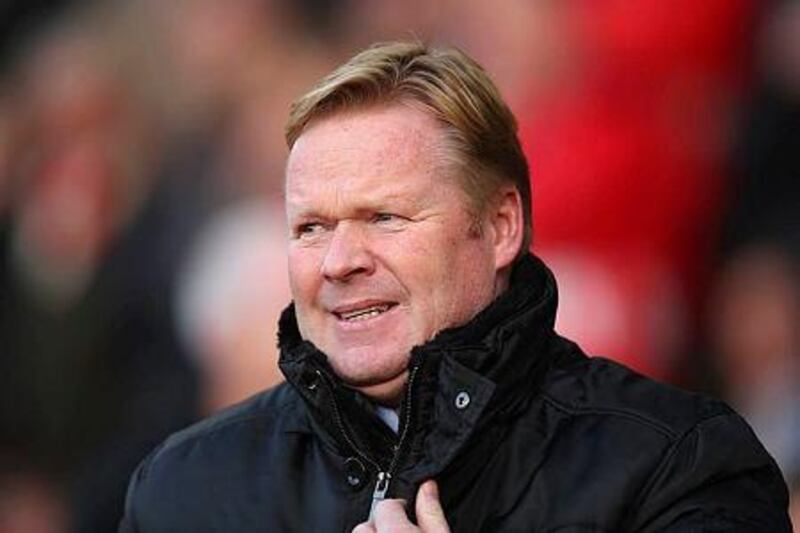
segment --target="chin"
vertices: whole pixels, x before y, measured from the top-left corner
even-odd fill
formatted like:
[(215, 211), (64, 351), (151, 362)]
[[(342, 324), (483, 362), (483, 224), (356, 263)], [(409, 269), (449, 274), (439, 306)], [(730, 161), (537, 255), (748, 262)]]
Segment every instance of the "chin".
[(339, 351), (340, 357), (328, 357), (333, 369), (343, 382), (350, 387), (360, 391), (377, 402), (384, 403), (402, 395), (407, 377), (410, 357), (408, 353), (401, 354), (396, 353), (376, 355), (375, 350), (365, 347), (354, 350)]
[(404, 370), (402, 373), (386, 381), (376, 384), (361, 386), (354, 386), (354, 388), (375, 402), (382, 405), (394, 408), (398, 407), (402, 400), (408, 378), (408, 371)]

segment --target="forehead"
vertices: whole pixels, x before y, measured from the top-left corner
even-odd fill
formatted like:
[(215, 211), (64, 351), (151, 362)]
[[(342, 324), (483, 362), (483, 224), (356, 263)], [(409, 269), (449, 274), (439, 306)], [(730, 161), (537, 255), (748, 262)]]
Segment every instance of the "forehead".
[(309, 188), (325, 187), (329, 185), (348, 188), (364, 185), (373, 188), (391, 188), (400, 187), (411, 178), (438, 177), (448, 168), (443, 128), (435, 119), (420, 110), (399, 103), (365, 110), (341, 112), (313, 123), (296, 141), (289, 156), (286, 175), (287, 198)]

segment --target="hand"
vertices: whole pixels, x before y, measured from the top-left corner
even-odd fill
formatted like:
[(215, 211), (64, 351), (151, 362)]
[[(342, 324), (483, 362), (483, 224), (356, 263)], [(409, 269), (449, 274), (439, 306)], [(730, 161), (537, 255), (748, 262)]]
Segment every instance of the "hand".
[(438, 488), (434, 480), (428, 480), (421, 485), (417, 494), (415, 510), (419, 526), (414, 525), (408, 518), (405, 511), (405, 501), (397, 499), (389, 499), (379, 502), (376, 507), (373, 520), (359, 524), (352, 533), (410, 532), (433, 533), (450, 533), (450, 529), (441, 506), (438, 495)]

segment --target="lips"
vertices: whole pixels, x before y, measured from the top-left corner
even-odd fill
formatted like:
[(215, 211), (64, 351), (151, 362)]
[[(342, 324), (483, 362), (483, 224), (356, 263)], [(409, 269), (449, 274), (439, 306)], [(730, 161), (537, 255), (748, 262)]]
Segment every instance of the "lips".
[(333, 314), (340, 320), (346, 322), (356, 322), (368, 320), (379, 316), (386, 312), (397, 304), (393, 302), (381, 302), (379, 303), (363, 303), (340, 307), (333, 310)]

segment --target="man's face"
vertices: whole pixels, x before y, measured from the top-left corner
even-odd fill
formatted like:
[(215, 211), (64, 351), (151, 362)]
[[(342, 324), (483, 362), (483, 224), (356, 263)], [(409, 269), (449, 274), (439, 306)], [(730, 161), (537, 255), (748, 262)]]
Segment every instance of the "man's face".
[(453, 172), (443, 161), (443, 131), (433, 118), (416, 109), (398, 104), (337, 114), (313, 124), (299, 137), (289, 156), (286, 183), (286, 206), (291, 235), (288, 248), (290, 281), (300, 333), (326, 354), (334, 370), (345, 382), (380, 401), (391, 402), (397, 399), (406, 380), (410, 349), (428, 340), (444, 328), (464, 324), (493, 300), (499, 290), (491, 232), (472, 232), (466, 197)]

